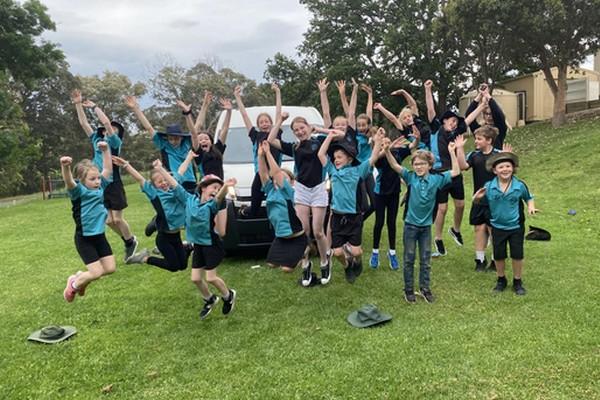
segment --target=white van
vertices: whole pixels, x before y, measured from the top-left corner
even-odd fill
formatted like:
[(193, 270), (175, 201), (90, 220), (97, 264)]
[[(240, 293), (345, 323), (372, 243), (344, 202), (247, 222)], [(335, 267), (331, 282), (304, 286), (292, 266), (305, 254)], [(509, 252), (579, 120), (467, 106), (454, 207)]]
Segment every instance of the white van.
[[(229, 196), (227, 203), (228, 212), (227, 233), (223, 239), (226, 251), (256, 247), (269, 247), (274, 238), (274, 232), (266, 216), (265, 202), (262, 205), (261, 210), (255, 218), (238, 218), (239, 207), (246, 207), (250, 206), (251, 187), (255, 175), (253, 157), (252, 144), (248, 136), (248, 131), (238, 110), (233, 110), (226, 145), (223, 163), (225, 179), (235, 177), (238, 183), (235, 189), (235, 197)], [(323, 126), (323, 119), (318, 110), (313, 107), (284, 106), (281, 110), (289, 113), (289, 117), (282, 126), (282, 140), (295, 143), (296, 139), (289, 126), (294, 117), (303, 116), (310, 125)], [(265, 106), (263, 107), (249, 107), (245, 109), (254, 125), (257, 117), (261, 113), (268, 113), (274, 120), (275, 114), (275, 106)], [(283, 155), (282, 166), (294, 171), (293, 160), (287, 156)], [(225, 115), (223, 111), (219, 118), (215, 132), (220, 132)]]

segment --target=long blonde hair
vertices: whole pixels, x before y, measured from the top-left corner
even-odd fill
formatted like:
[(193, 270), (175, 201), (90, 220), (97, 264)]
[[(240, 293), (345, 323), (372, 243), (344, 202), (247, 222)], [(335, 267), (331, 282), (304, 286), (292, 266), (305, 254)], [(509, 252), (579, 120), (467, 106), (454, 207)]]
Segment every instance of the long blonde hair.
[(94, 168), (99, 171), (99, 169), (91, 160), (87, 159), (83, 159), (75, 165), (74, 170), (74, 175), (76, 179), (80, 181), (84, 181), (87, 176), (88, 172), (93, 168)]

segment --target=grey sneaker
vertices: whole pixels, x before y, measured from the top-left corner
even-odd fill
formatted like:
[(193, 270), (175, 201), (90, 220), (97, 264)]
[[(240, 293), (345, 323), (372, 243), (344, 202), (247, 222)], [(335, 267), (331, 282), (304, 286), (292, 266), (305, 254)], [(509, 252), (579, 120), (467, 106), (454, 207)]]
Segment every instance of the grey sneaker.
[(131, 257), (136, 253), (139, 242), (138, 242), (136, 237), (134, 236), (132, 237), (133, 241), (132, 244), (128, 246), (126, 244), (125, 248), (125, 252), (124, 261), (128, 261), (130, 257)]
[(430, 289), (425, 288), (421, 288), (419, 292), (420, 296), (428, 303), (432, 303), (436, 300), (435, 299)]
[(200, 312), (200, 317), (202, 320), (206, 318), (211, 312), (214, 307), (219, 301), (219, 297), (212, 295), (210, 299), (208, 300), (204, 300), (205, 304)]
[(144, 248), (143, 250), (130, 256), (126, 261), (126, 264), (130, 265), (131, 264), (142, 264), (145, 262), (145, 258), (149, 256), (149, 252), (148, 250)]
[(222, 312), (224, 315), (228, 315), (233, 309), (235, 304), (236, 298), (236, 291), (230, 288), (229, 290), (230, 294), (229, 299), (227, 299), (223, 298), (223, 303)]
[(405, 300), (410, 304), (414, 304), (416, 303), (416, 299), (415, 295), (413, 291), (405, 291), (404, 294)]

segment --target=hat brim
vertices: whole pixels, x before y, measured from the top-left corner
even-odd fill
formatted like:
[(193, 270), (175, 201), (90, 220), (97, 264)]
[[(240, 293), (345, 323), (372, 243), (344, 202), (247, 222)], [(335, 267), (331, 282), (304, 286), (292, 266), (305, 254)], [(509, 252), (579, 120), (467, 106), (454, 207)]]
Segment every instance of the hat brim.
[(330, 144), (328, 151), (328, 155), (331, 160), (333, 160), (335, 151), (340, 150), (344, 151), (347, 155), (353, 159), (351, 165), (356, 166), (360, 164), (360, 162), (357, 158), (357, 156), (353, 148), (346, 144), (348, 142), (335, 142)]
[(443, 122), (443, 121), (450, 118), (456, 118), (460, 121), (463, 120), (464, 122), (464, 118), (452, 111), (449, 110), (443, 113), (439, 120)]
[(507, 161), (512, 163), (514, 167), (518, 167), (519, 164), (518, 157), (516, 154), (509, 152), (501, 152), (493, 155), (487, 159), (486, 163), (486, 167), (487, 171), (492, 172), (495, 165), (501, 162), (505, 162)]
[(72, 336), (77, 333), (77, 329), (72, 326), (59, 326), (65, 331), (61, 337), (54, 339), (46, 339), (41, 336), (42, 330), (43, 328), (39, 330), (34, 332), (28, 336), (27, 340), (32, 341), (51, 344), (60, 342), (66, 340)]
[(526, 240), (541, 241), (550, 241), (551, 239), (551, 234), (547, 230), (540, 228), (532, 226), (529, 226), (529, 231), (525, 237)]
[(222, 180), (219, 178), (213, 178), (205, 181), (201, 181), (199, 185), (200, 189), (201, 188), (205, 187), (214, 183), (219, 183), (222, 185), (224, 184), (223, 180)]
[[(123, 138), (124, 132), (124, 127), (120, 123), (115, 121), (110, 121), (111, 125), (117, 129), (117, 133), (120, 138)], [(98, 134), (103, 135), (104, 135), (105, 130), (104, 126), (99, 126), (96, 131), (97, 131)]]
[(174, 136), (187, 137), (191, 136), (191, 133), (189, 132), (172, 132), (168, 133), (162, 132), (156, 132), (160, 135), (165, 136)]
[(358, 317), (359, 312), (358, 310), (349, 314), (347, 318), (348, 323), (355, 327), (360, 328), (365, 328), (382, 324), (388, 322), (392, 319), (392, 316), (389, 314), (379, 312), (379, 317), (377, 320), (373, 320), (363, 321)]

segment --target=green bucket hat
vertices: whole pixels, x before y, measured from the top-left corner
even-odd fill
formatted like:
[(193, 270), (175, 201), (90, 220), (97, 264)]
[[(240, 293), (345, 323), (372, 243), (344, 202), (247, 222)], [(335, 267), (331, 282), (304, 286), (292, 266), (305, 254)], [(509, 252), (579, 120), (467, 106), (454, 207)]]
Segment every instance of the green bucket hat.
[(28, 336), (28, 340), (51, 344), (60, 342), (67, 339), (77, 333), (76, 327), (71, 326), (63, 326), (51, 325), (34, 332)]
[(347, 320), (352, 326), (359, 328), (364, 328), (369, 327), (388, 322), (393, 318), (390, 314), (381, 313), (374, 304), (366, 304), (356, 311), (353, 312), (348, 315)]

